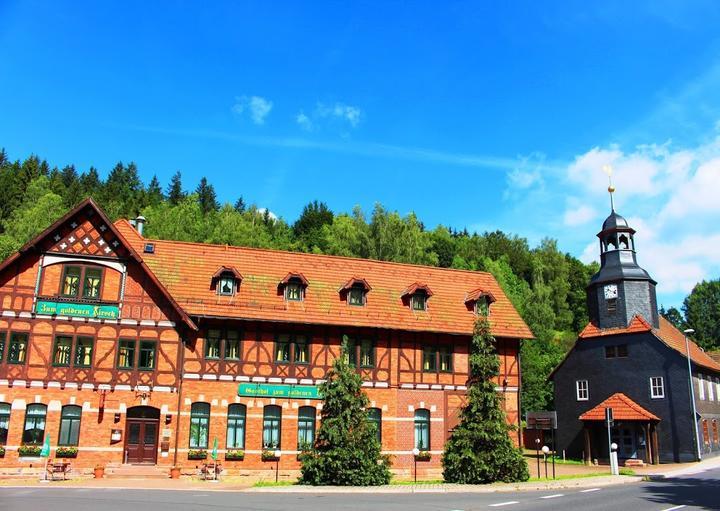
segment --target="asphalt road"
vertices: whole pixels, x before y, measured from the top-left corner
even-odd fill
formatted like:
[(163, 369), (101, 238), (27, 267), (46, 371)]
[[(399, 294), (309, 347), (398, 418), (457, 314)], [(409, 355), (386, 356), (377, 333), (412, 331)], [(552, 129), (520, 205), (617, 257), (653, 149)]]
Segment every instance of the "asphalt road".
[(149, 490), (46, 488), (38, 487), (16, 488), (0, 488), (0, 511), (33, 511), (37, 510), (60, 511), (177, 511), (194, 510), (217, 511), (229, 510), (246, 511), (309, 511), (344, 510), (393, 511), (397, 510), (442, 511), (467, 511), (500, 509), (509, 511), (602, 510), (654, 511), (687, 510), (720, 510), (720, 468), (698, 474), (660, 481), (609, 487), (549, 491), (533, 491), (506, 493), (451, 493), (375, 494), (367, 493), (325, 494), (258, 493)]

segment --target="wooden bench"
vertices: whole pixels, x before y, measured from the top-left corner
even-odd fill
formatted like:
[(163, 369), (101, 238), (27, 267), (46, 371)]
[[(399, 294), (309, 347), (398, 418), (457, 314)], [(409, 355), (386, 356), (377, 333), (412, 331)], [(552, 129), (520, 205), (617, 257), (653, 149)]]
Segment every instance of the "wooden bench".
[(70, 464), (69, 462), (50, 460), (47, 466), (47, 471), (49, 478), (53, 481), (62, 477), (62, 480), (66, 480), (67, 476), (70, 471)]
[(201, 479), (208, 480), (217, 480), (222, 470), (222, 466), (218, 463), (214, 462), (207, 462), (209, 463), (204, 463), (200, 469), (200, 475)]

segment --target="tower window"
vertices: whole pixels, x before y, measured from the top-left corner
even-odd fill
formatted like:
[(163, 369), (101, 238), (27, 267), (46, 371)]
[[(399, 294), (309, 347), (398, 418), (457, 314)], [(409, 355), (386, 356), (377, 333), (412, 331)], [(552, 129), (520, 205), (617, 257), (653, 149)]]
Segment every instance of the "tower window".
[(616, 313), (617, 309), (617, 301), (616, 297), (611, 299), (607, 300), (607, 309), (608, 313), (612, 314)]
[(628, 349), (627, 344), (620, 344), (622, 345), (606, 346), (605, 349), (605, 358), (626, 358), (628, 355)]
[(628, 235), (623, 234), (619, 236), (619, 247), (620, 249), (624, 249), (626, 250), (630, 248), (629, 245), (629, 240), (627, 236)]

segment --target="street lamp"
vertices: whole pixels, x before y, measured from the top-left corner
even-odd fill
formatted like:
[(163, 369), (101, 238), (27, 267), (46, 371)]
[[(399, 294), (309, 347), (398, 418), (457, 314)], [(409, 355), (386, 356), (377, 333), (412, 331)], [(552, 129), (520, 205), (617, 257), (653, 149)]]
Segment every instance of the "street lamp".
[(281, 451), (279, 449), (274, 451), (274, 456), (276, 459), (276, 483), (278, 482), (279, 474), (279, 463), (281, 455)]
[(546, 445), (544, 445), (541, 450), (542, 450), (544, 459), (545, 471), (545, 475), (546, 479), (548, 479), (547, 460), (547, 456), (550, 451), (550, 448)]
[(417, 483), (417, 458), (420, 452), (419, 448), (415, 447), (412, 452), (413, 452), (414, 458), (414, 482)]
[(688, 335), (695, 333), (695, 329), (685, 329), (684, 333), (686, 348), (686, 355), (688, 367), (688, 372), (690, 395), (690, 399), (692, 407), (692, 425), (696, 450), (696, 457), (697, 461), (701, 461), (702, 458), (698, 433), (697, 415), (692, 374), (691, 362)]

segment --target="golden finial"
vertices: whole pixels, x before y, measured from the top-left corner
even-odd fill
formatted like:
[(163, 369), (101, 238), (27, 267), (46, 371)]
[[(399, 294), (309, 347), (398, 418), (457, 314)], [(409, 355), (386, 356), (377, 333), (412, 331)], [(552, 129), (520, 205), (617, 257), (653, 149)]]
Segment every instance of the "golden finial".
[(613, 167), (609, 164), (607, 164), (602, 167), (603, 171), (608, 175), (609, 184), (608, 191), (610, 195), (611, 205), (611, 210), (614, 211), (614, 199), (613, 194), (615, 191), (615, 187), (613, 186), (612, 179)]

